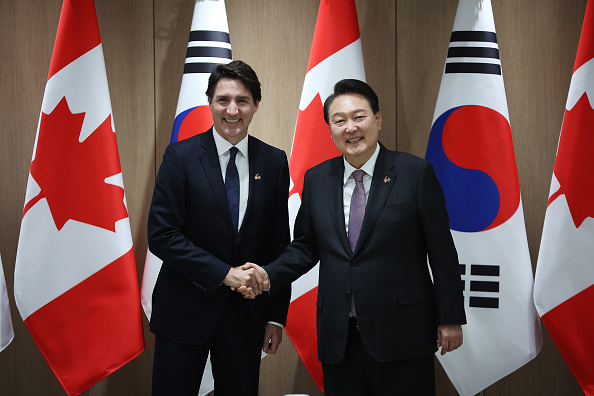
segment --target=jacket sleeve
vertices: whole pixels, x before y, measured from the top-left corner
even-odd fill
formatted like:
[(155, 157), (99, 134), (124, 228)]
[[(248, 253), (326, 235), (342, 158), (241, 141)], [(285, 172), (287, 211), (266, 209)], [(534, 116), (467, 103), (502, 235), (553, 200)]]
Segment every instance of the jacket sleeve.
[[(273, 211), (274, 226), (267, 230), (267, 235), (266, 240), (269, 241), (270, 261), (275, 260), (290, 242), (290, 233), (288, 207), (289, 177), (289, 173), (288, 164), (286, 156), (283, 151), (281, 168), (274, 207), (269, 209)], [(291, 284), (283, 286), (274, 296), (271, 296), (271, 303), (270, 312), (268, 320), (274, 322), (286, 325), (286, 321), (291, 294)]]
[(431, 163), (426, 161), (420, 175), (420, 183), (418, 196), (420, 216), (427, 246), (429, 263), (433, 276), (435, 300), (437, 309), (437, 324), (465, 324), (466, 320), (464, 308), (464, 301), (462, 284), (459, 267), (458, 257), (451, 233), (444, 195)]
[(279, 258), (269, 265), (266, 269), (271, 281), (271, 294), (274, 295), (281, 292), (282, 288), (294, 281), (314, 267), (319, 262), (319, 254), (316, 235), (310, 215), (309, 181), (311, 172), (307, 171), (304, 178), (304, 185), (302, 193), (302, 201), (294, 225), (294, 238), (290, 245), (283, 251)]
[(219, 259), (207, 251), (195, 245), (183, 232), (186, 226), (187, 198), (187, 180), (186, 167), (176, 145), (172, 144), (167, 148), (157, 177), (148, 220), (148, 241), (150, 251), (162, 260), (164, 266), (168, 266), (212, 298), (230, 269), (230, 265)]

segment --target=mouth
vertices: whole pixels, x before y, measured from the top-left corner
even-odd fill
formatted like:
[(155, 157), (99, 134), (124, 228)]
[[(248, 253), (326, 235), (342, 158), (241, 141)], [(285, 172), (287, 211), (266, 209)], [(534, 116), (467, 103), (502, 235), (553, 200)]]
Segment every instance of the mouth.
[(229, 119), (225, 118), (224, 120), (229, 123), (230, 123), (234, 124), (239, 122), (241, 120), (239, 119)]
[(349, 139), (348, 138), (347, 143), (351, 144), (356, 143), (363, 139), (363, 137), (359, 137), (355, 138)]

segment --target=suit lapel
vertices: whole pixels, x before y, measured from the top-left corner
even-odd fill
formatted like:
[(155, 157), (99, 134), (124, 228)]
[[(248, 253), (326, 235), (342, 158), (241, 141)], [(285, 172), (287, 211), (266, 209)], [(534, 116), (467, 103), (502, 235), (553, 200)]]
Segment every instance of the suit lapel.
[(248, 147), (249, 169), (249, 190), (248, 201), (245, 214), (239, 232), (240, 236), (245, 228), (244, 226), (250, 222), (256, 213), (262, 190), (262, 177), (265, 177), (266, 156), (260, 153), (261, 146), (258, 140), (248, 135)]
[(221, 173), (221, 168), (216, 147), (213, 136), (214, 131), (211, 127), (211, 130), (200, 135), (202, 138), (201, 142), (203, 151), (200, 155), (200, 160), (219, 209), (229, 229), (235, 234), (237, 233), (234, 228), (230, 213), (226, 190)]
[(388, 155), (387, 149), (380, 143), (380, 150), (373, 174), (372, 181), (364, 218), (360, 233), (355, 250), (354, 254), (356, 254), (374, 226), (386, 202), (388, 196), (395, 183), (397, 175), (396, 168), (392, 157)]
[(328, 178), (325, 183), (325, 189), (326, 199), (330, 215), (339, 240), (346, 252), (350, 255), (351, 251), (346, 232), (343, 207), (344, 207), (343, 199), (344, 181), (344, 165), (342, 156), (332, 159), (331, 161)]

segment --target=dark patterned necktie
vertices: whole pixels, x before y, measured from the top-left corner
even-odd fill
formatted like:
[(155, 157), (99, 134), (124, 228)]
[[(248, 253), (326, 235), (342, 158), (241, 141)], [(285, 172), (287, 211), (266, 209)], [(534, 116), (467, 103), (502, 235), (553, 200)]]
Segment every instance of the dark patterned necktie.
[[(351, 199), (349, 215), (348, 234), (348, 238), (352, 253), (354, 251), (360, 234), (365, 212), (365, 191), (363, 183), (363, 176), (365, 172), (361, 170), (355, 170), (352, 174), (355, 181), (355, 187)], [(356, 314), (354, 302), (354, 296), (351, 290), (351, 301), (350, 312), (353, 317), (356, 317)]]
[(239, 210), (239, 203), (240, 191), (239, 176), (236, 164), (236, 156), (239, 150), (235, 147), (231, 147), (229, 151), (230, 153), (230, 157), (226, 171), (225, 183), (231, 216), (234, 227), (236, 231), (238, 230)]

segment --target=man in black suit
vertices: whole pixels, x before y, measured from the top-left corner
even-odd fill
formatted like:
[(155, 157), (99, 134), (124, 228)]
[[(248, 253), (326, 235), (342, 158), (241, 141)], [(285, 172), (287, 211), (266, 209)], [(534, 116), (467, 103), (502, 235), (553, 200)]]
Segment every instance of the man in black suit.
[[(444, 196), (431, 163), (411, 155), (388, 150), (377, 140), (382, 121), (377, 95), (366, 83), (356, 80), (342, 80), (335, 85), (334, 92), (324, 103), (324, 115), (335, 145), (344, 155), (324, 162), (306, 171), (301, 206), (295, 222), (293, 241), (277, 260), (267, 265), (264, 270), (248, 262), (243, 268), (258, 269), (271, 296), (308, 271), (319, 261), (319, 285), (317, 303), (317, 328), (318, 356), (323, 368), (326, 395), (435, 395), (434, 354), (440, 346), (443, 354), (456, 349), (462, 344), (462, 324), (466, 323), (458, 258), (450, 231)], [(246, 294), (252, 290), (245, 286), (238, 289)]]
[(274, 260), (290, 241), (287, 206), (289, 181), (287, 158), (284, 152), (248, 135), (248, 127), (258, 108), (261, 98), (260, 82), (250, 66), (239, 60), (214, 68), (209, 79), (207, 95), (215, 126), (206, 132), (168, 146), (157, 177), (148, 222), (148, 238), (150, 251), (164, 261), (153, 292), (153, 308), (150, 329), (156, 335), (153, 372), (153, 395), (197, 395), (208, 354), (210, 354), (217, 395), (257, 395), (261, 352), (275, 353), (281, 340), (290, 298), (290, 286), (284, 287), (272, 298), (267, 292), (252, 300), (245, 299), (233, 289), (248, 283), (257, 292), (259, 276), (255, 270), (243, 271), (239, 265), (248, 261), (266, 263)]

